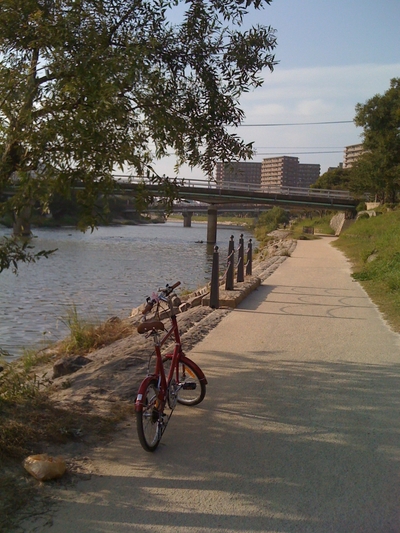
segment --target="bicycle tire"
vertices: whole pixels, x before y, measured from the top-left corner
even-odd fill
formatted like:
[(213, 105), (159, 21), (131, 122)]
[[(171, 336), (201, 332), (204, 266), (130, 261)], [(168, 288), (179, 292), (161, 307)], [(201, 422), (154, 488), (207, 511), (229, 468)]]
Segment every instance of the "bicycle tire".
[[(189, 359), (184, 362), (179, 361), (179, 372), (178, 383), (179, 389), (177, 395), (177, 399), (178, 403), (188, 406), (195, 406), (202, 402), (206, 393), (206, 385), (203, 378), (202, 380), (199, 376), (195, 367), (191, 363)], [(171, 359), (166, 357), (163, 360), (166, 375), (168, 376), (171, 363)], [(189, 388), (194, 385), (193, 389)]]
[(146, 451), (153, 452), (158, 446), (162, 436), (161, 426), (159, 421), (160, 417), (160, 412), (155, 408), (158, 401), (158, 393), (159, 391), (157, 379), (152, 379), (148, 384), (143, 395), (143, 406), (141, 410), (136, 412), (137, 422), (137, 429), (139, 440), (142, 446)]

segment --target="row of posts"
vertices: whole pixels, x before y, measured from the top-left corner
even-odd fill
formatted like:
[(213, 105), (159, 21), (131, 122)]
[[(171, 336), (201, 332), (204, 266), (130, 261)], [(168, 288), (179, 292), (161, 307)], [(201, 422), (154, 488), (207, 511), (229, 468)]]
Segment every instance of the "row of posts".
[[(239, 283), (244, 281), (245, 276), (252, 276), (252, 239), (250, 239), (248, 243), (246, 263), (244, 261), (245, 257), (244, 246), (244, 241), (243, 234), (241, 234), (239, 239), (238, 254), (238, 259), (236, 273), (236, 281)], [(219, 265), (219, 250), (218, 245), (214, 247), (212, 266), (210, 294), (210, 307), (215, 309), (219, 308), (219, 288), (220, 284)], [(227, 266), (225, 274), (225, 290), (234, 290), (235, 256), (234, 236), (232, 235), (230, 238), (228, 249)]]

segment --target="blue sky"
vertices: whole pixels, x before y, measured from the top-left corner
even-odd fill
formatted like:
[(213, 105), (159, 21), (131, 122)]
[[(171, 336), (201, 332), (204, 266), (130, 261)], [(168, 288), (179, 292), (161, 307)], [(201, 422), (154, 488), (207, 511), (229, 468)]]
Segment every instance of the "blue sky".
[[(257, 152), (255, 162), (276, 155), (292, 155), (298, 157), (301, 163), (321, 163), (321, 173), (343, 161), (344, 146), (361, 142), (362, 128), (356, 128), (353, 123), (337, 124), (264, 127), (253, 124), (289, 124), (306, 122), (353, 121), (356, 103), (363, 103), (376, 94), (383, 94), (389, 87), (391, 78), (400, 77), (400, 0), (274, 0), (271, 5), (251, 16), (250, 20), (256, 24), (269, 25), (276, 29), (278, 45), (274, 53), (279, 63), (271, 74), (268, 70), (263, 75), (265, 81), (262, 87), (241, 97), (241, 107), (247, 115), (243, 126), (235, 131), (247, 142), (253, 141)], [(173, 175), (174, 158), (170, 157), (157, 163), (156, 168), (159, 173)], [(200, 178), (204, 175), (200, 169), (193, 170), (183, 167), (179, 176)]]

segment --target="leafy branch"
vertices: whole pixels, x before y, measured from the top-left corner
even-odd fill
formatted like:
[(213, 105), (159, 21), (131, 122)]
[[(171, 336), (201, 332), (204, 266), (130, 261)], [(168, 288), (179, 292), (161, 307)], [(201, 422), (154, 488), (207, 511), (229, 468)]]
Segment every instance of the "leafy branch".
[(29, 263), (35, 263), (42, 257), (48, 258), (53, 253), (57, 251), (57, 249), (49, 250), (42, 250), (35, 253), (31, 251), (34, 247), (29, 244), (29, 241), (21, 241), (15, 238), (4, 237), (2, 242), (0, 242), (0, 274), (3, 270), (12, 269), (13, 274), (18, 274), (18, 262)]

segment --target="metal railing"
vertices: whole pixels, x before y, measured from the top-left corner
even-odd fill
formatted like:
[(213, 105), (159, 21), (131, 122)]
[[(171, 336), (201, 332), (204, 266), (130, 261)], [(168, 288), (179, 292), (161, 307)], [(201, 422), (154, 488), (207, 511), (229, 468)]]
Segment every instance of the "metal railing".
[[(302, 187), (280, 186), (261, 186), (254, 184), (243, 182), (225, 182), (222, 184), (206, 180), (187, 178), (177, 178), (177, 185), (186, 188), (202, 188), (216, 190), (245, 191), (250, 192), (285, 195), (286, 196), (292, 195), (296, 196), (319, 197), (334, 199), (345, 199), (352, 200), (353, 196), (349, 191), (337, 190), (332, 190)], [(134, 184), (143, 183), (149, 185), (153, 184), (150, 179), (138, 176), (120, 175), (115, 175), (116, 180), (121, 183), (130, 183)]]

